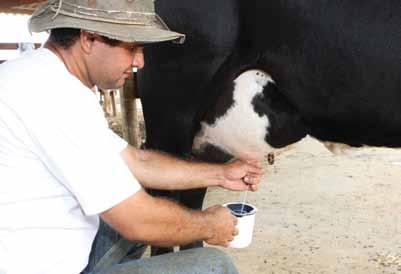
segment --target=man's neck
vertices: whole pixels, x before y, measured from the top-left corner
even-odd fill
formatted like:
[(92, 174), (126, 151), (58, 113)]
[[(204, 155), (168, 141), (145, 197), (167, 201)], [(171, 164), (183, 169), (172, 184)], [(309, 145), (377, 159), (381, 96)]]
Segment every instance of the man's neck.
[(61, 47), (50, 41), (47, 41), (44, 46), (46, 48), (53, 52), (57, 56), (59, 57), (66, 67), (69, 72), (76, 77), (86, 86), (91, 89), (94, 86), (89, 79), (83, 57), (74, 49), (74, 45), (69, 48), (70, 49), (65, 49)]

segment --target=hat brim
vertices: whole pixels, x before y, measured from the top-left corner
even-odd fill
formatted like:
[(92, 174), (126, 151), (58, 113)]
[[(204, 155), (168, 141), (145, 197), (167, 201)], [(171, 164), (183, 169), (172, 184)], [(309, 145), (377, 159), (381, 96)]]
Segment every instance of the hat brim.
[(179, 43), (183, 43), (185, 40), (185, 35), (180, 33), (169, 30), (162, 20), (158, 17), (157, 20), (162, 21), (154, 25), (142, 25), (122, 24), (91, 20), (69, 16), (62, 14), (56, 15), (48, 9), (37, 16), (33, 15), (29, 20), (28, 27), (31, 32), (41, 32), (50, 30), (56, 28), (77, 28), (94, 32), (112, 39), (127, 42), (133, 42), (142, 44), (169, 41), (173, 41)]

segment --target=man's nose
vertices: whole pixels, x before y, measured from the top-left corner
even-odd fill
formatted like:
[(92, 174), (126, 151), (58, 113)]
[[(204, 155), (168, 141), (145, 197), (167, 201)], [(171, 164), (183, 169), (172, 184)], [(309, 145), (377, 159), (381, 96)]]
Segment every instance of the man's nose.
[(144, 67), (144, 60), (143, 47), (139, 47), (135, 49), (133, 53), (133, 57), (132, 66), (137, 68), (140, 69)]

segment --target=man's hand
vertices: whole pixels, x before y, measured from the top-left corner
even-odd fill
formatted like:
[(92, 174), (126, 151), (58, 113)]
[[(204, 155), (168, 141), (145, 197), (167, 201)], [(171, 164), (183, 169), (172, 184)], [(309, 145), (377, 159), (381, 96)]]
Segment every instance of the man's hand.
[(236, 226), (237, 222), (237, 218), (231, 214), (229, 210), (222, 206), (216, 205), (206, 209), (203, 214), (206, 214), (207, 226), (210, 230), (210, 237), (204, 240), (209, 244), (214, 245), (218, 245), (228, 247), (230, 240), (231, 242), (238, 233)]
[(224, 174), (224, 180), (221, 187), (231, 190), (235, 190), (240, 191), (247, 190), (256, 191), (260, 182), (261, 177), (263, 174), (263, 170), (258, 162), (246, 162), (239, 160), (234, 160), (234, 161), (227, 163), (223, 166)]

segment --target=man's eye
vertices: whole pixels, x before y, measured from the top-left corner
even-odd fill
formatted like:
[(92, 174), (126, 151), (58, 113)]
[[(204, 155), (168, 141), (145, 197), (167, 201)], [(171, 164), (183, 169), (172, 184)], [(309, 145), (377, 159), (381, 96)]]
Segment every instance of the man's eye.
[(134, 45), (132, 46), (127, 47), (128, 50), (133, 53), (138, 52), (144, 49), (143, 48), (142, 46)]

